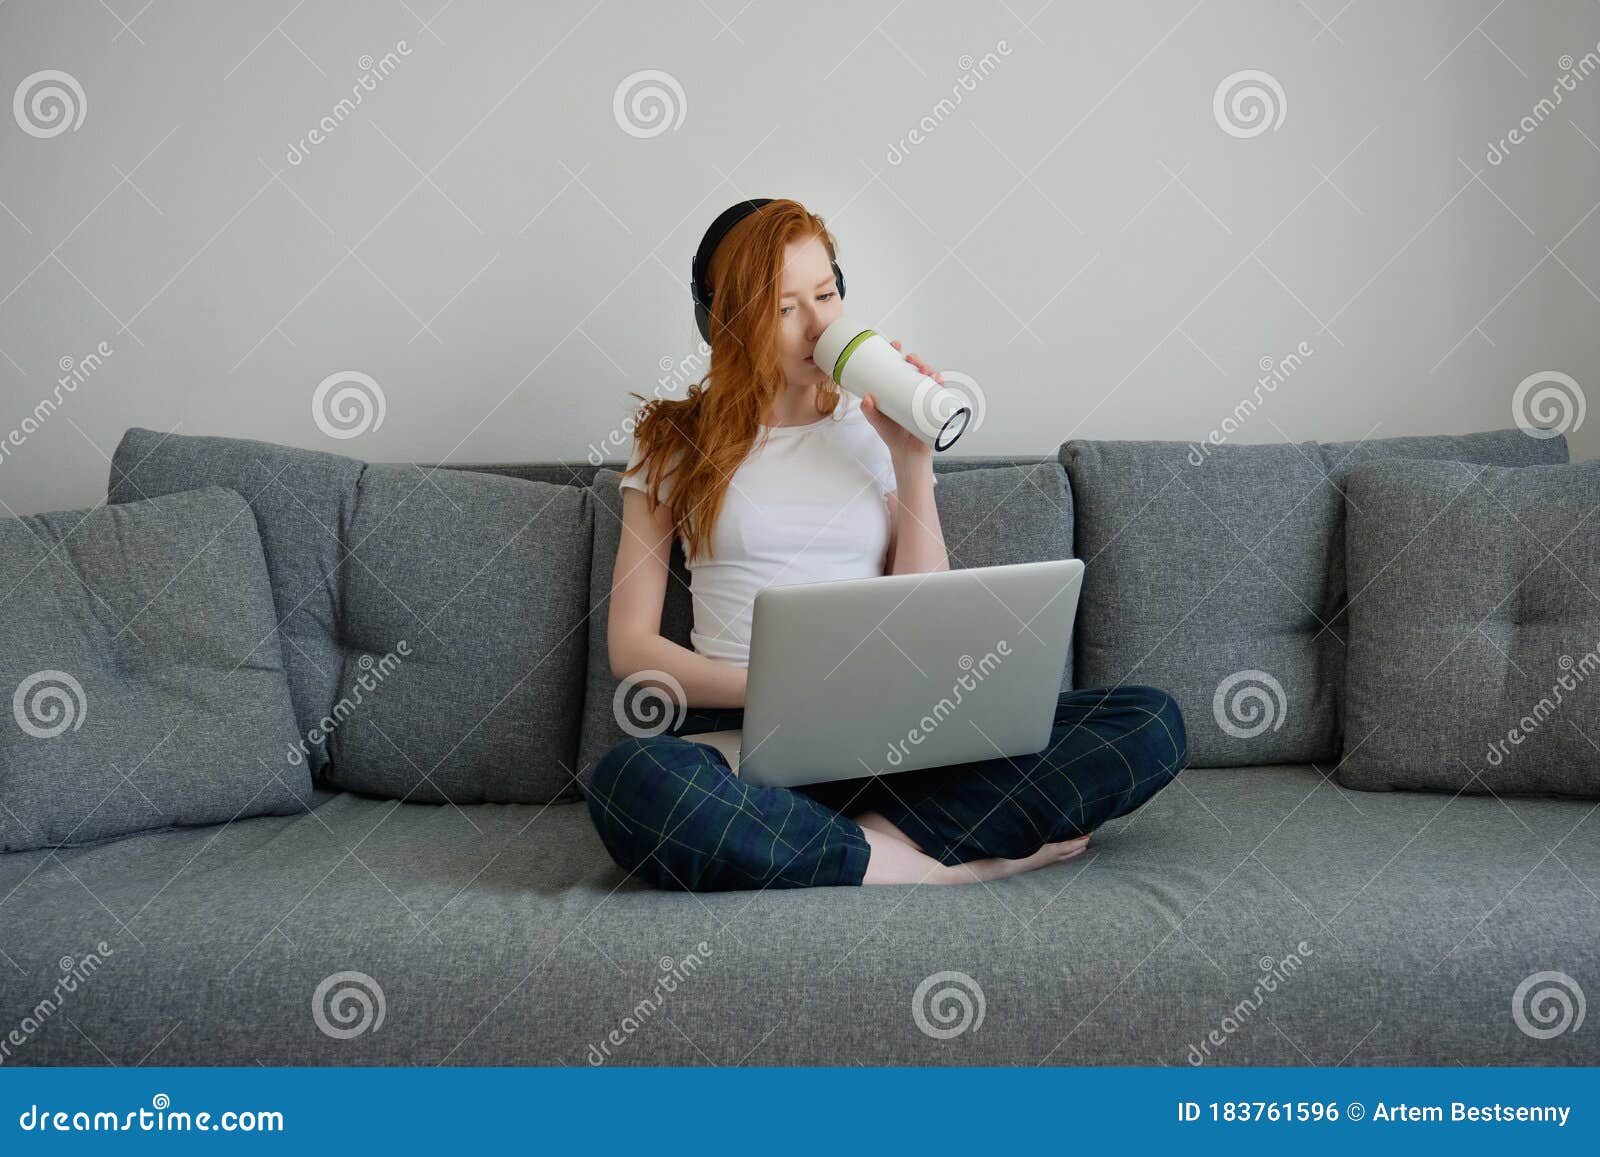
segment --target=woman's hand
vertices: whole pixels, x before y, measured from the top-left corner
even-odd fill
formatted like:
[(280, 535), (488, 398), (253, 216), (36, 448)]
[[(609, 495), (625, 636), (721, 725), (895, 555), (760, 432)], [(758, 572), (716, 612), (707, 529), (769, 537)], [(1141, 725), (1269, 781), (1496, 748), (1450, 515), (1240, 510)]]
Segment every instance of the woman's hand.
[[(896, 463), (917, 458), (925, 454), (931, 457), (932, 448), (919, 437), (879, 410), (874, 395), (869, 393), (862, 400), (862, 411), (890, 450), (891, 456)], [(907, 353), (906, 360), (922, 373), (942, 385), (942, 376), (917, 355)], [(891, 346), (898, 351), (902, 351), (902, 342), (892, 341)]]

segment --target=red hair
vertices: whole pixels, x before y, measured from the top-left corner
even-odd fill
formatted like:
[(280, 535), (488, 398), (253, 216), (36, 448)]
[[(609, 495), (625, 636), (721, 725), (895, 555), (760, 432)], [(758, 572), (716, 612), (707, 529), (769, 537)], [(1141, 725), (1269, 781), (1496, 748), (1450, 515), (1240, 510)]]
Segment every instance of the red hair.
[[(712, 556), (711, 537), (731, 477), (753, 447), (764, 418), (786, 385), (778, 348), (779, 304), (786, 245), (814, 237), (822, 241), (833, 261), (837, 247), (823, 220), (792, 199), (776, 199), (740, 220), (718, 245), (709, 265), (711, 365), (705, 377), (689, 387), (685, 399), (641, 398), (633, 432), (642, 460), (634, 472), (644, 472), (649, 511), (658, 509), (660, 483), (670, 475), (674, 533), (684, 536), (687, 557)], [(818, 417), (833, 414), (842, 395), (831, 378), (817, 387)]]

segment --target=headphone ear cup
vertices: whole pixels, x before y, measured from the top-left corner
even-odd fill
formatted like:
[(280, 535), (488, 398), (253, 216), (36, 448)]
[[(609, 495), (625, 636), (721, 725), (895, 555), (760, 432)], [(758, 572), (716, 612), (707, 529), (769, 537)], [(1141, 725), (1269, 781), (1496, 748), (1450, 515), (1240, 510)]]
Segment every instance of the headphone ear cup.
[(841, 301), (844, 297), (846, 288), (844, 275), (838, 263), (835, 260), (832, 264), (832, 269), (836, 283), (836, 287)]
[(697, 327), (703, 339), (710, 344), (710, 328), (709, 309), (708, 305), (702, 302), (696, 293), (694, 304), (694, 315)]

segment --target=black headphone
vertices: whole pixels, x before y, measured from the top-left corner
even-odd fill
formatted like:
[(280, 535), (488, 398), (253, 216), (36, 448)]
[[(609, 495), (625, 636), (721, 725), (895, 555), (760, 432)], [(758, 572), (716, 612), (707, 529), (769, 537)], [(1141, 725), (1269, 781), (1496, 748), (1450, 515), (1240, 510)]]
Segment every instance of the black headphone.
[[(772, 203), (773, 198), (754, 198), (737, 203), (720, 214), (706, 232), (693, 259), (690, 285), (697, 327), (705, 341), (710, 342), (710, 311), (713, 292), (705, 285), (712, 256), (725, 235), (744, 218), (766, 204)], [(840, 300), (845, 296), (845, 278), (837, 261), (832, 261), (832, 270)]]

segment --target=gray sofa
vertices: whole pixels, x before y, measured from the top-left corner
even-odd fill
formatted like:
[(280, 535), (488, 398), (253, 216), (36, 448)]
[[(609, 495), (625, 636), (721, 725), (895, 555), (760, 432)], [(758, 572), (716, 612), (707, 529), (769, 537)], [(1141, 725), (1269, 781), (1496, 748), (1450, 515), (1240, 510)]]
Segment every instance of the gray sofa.
[[(1261, 446), (1071, 441), (1047, 459), (937, 458), (939, 505), (953, 567), (1076, 555), (1088, 565), (1065, 687), (1148, 682), (1173, 692), (1186, 712), (1191, 765), (1144, 809), (1104, 826), (1085, 856), (995, 885), (818, 889), (702, 894), (654, 891), (623, 875), (596, 839), (582, 797), (584, 776), (618, 731), (605, 648), (606, 596), (620, 530), (616, 462), (418, 466), (132, 428), (113, 457), (108, 501), (159, 526), (192, 491), (226, 515), (227, 489), (247, 502), (261, 542), (246, 571), (209, 576), (241, 600), (264, 573), (273, 611), (234, 708), (218, 694), (199, 723), (124, 765), (93, 815), (133, 830), (0, 854), (0, 1037), (13, 1030), (4, 1064), (176, 1064), (1592, 1064), (1600, 1061), (1600, 1033), (1539, 1031), (1546, 973), (1592, 984), (1600, 972), (1600, 838), (1590, 777), (1498, 787), (1386, 781), (1388, 763), (1361, 765), (1359, 791), (1342, 782), (1385, 737), (1347, 734), (1346, 705), (1381, 679), (1389, 627), (1354, 620), (1368, 589), (1347, 590), (1351, 472), (1398, 461), (1521, 480), (1527, 470), (1571, 471), (1565, 441), (1509, 430), (1457, 436)], [(187, 813), (180, 799), (143, 830), (125, 786), (204, 795), (207, 756), (256, 726), (284, 731), (273, 671), (286, 686), (299, 752), (261, 754), (261, 784), (307, 776), (310, 792), (275, 790), (271, 812)], [(676, 549), (662, 632), (688, 642), (688, 578)], [(1359, 664), (1346, 652), (1359, 627), (1377, 632)], [(1453, 699), (1430, 691), (1423, 714), (1448, 718)], [(0, 747), (20, 783), (29, 746)], [(79, 553), (72, 564), (98, 595), (108, 588)], [(1400, 618), (1425, 619), (1449, 597), (1410, 607)], [(1549, 615), (1594, 614), (1550, 596)], [(129, 550), (127, 529), (105, 536), (106, 550)], [(142, 549), (129, 566), (159, 565)]]

